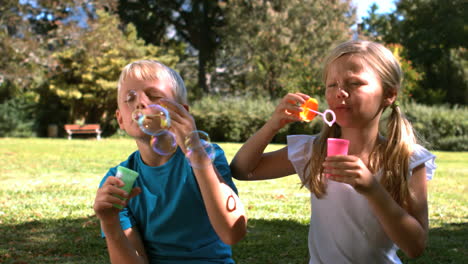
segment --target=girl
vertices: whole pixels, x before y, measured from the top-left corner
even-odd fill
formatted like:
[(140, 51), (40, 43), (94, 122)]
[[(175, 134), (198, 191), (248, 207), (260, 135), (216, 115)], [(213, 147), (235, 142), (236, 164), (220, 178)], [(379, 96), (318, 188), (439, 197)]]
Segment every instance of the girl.
[[(262, 153), (279, 129), (292, 122), (300, 121), (301, 105), (310, 97), (302, 93), (289, 94), (284, 97), (267, 123), (242, 146), (231, 163), (232, 175), (239, 180), (258, 180), (278, 178), (297, 173), (303, 185), (310, 190), (312, 211), (309, 238), (310, 263), (401, 263), (396, 253), (399, 247), (408, 257), (416, 257), (422, 254), (426, 245), (428, 229), (428, 217), (426, 179), (431, 179), (435, 169), (435, 156), (417, 143), (411, 125), (402, 115), (396, 101), (402, 79), (402, 72), (399, 64), (390, 51), (380, 44), (367, 41), (348, 41), (336, 47), (325, 61), (323, 79), (326, 85), (325, 97), (330, 108), (336, 115), (336, 122), (331, 128), (324, 125), (320, 135), (290, 135), (287, 139), (287, 147), (274, 152)], [(327, 147), (327, 138), (342, 138), (350, 141), (348, 155), (326, 157)], [(391, 111), (385, 135), (379, 131), (379, 122), (384, 111), (389, 107)]]

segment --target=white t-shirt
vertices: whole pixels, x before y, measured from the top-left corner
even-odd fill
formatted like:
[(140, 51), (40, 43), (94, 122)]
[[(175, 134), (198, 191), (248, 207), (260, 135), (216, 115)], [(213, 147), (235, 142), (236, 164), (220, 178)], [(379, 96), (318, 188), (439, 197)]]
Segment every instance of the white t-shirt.
[[(326, 195), (320, 199), (311, 193), (311, 214), (308, 243), (310, 258), (309, 264), (323, 263), (327, 264), (356, 263), (401, 263), (396, 253), (398, 248), (386, 234), (369, 206), (365, 197), (357, 192), (350, 185), (329, 180)], [(304, 170), (311, 158), (313, 142), (316, 136), (304, 135), (292, 135), (287, 137), (288, 156), (303, 184), (306, 175), (311, 172), (308, 168), (304, 174)], [(428, 181), (432, 178), (436, 167), (434, 155), (420, 145), (416, 145), (410, 160), (410, 171), (421, 164), (425, 163)], [(380, 178), (382, 173), (378, 173), (375, 177)], [(309, 189), (308, 184), (304, 186)]]

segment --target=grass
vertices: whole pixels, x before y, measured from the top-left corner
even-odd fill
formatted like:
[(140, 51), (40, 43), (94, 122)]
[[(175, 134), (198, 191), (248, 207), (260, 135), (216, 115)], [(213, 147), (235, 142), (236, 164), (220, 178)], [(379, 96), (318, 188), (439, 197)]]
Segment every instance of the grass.
[[(99, 236), (99, 225), (92, 208), (97, 185), (108, 168), (125, 159), (136, 147), (130, 139), (79, 140), (51, 139), (19, 139), (5, 138), (0, 140), (0, 263), (10, 264), (43, 263), (109, 263), (105, 243)], [(245, 239), (233, 247), (234, 257), (237, 263), (302, 263), (308, 263), (307, 239), (309, 216), (309, 193), (301, 188), (297, 175), (276, 180), (253, 182), (236, 182), (249, 217), (248, 234)], [(429, 182), (430, 233), (428, 246), (423, 256), (413, 261), (402, 256), (403, 263), (468, 263), (468, 200), (468, 152), (436, 152), (439, 167), (433, 180)], [(230, 161), (240, 145), (232, 143), (220, 143)], [(281, 145), (271, 145), (269, 149), (278, 149)]]

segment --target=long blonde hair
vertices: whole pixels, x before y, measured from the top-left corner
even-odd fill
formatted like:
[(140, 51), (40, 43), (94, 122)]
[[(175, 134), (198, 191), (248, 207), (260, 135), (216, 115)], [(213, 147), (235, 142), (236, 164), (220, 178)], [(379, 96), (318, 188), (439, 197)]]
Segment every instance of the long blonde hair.
[[(410, 157), (412, 153), (412, 146), (417, 142), (411, 124), (402, 114), (399, 107), (394, 103), (391, 107), (391, 112), (387, 122), (386, 139), (377, 144), (372, 151), (369, 157), (369, 168), (374, 175), (380, 168), (382, 171), (381, 183), (399, 205), (405, 206), (405, 202), (409, 194), (408, 187), (409, 163)], [(374, 42), (364, 41), (348, 41), (337, 46), (325, 60), (323, 72), (323, 80), (326, 80), (329, 67), (331, 63), (343, 55), (352, 54), (359, 55), (376, 73), (380, 79), (384, 94), (386, 94), (390, 91), (395, 91), (398, 95), (401, 85), (403, 74), (400, 65), (397, 60), (389, 50), (382, 45)], [(325, 160), (327, 149), (327, 138), (332, 137), (339, 138), (341, 135), (341, 129), (339, 125), (335, 123), (332, 127), (324, 126), (313, 144), (313, 153), (308, 166), (310, 173), (306, 178), (304, 185), (308, 183), (310, 191), (320, 198), (326, 195), (326, 188), (327, 180), (323, 172), (322, 164)]]

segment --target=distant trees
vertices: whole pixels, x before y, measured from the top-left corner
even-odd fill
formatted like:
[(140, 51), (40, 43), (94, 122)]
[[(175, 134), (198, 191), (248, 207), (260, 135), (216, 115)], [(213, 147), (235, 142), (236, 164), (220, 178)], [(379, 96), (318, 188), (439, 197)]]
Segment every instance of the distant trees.
[(311, 0), (307, 1), (295, 0), (263, 1), (259, 0), (251, 1), (231, 0), (224, 7), (226, 21), (226, 25), (223, 29), (223, 48), (218, 51), (218, 66), (226, 77), (220, 81), (231, 84), (231, 93), (239, 94), (247, 92), (258, 95), (268, 96), (272, 98), (281, 96), (288, 92), (300, 91), (311, 95), (320, 93), (321, 81), (321, 62), (331, 47), (341, 41), (348, 40), (352, 37), (351, 26), (355, 20), (349, 1)]
[(403, 55), (414, 63), (415, 67), (424, 74), (420, 82), (420, 89), (415, 90), (414, 97), (416, 101), (426, 103), (468, 104), (468, 62), (467, 45), (468, 33), (466, 19), (468, 15), (468, 3), (464, 0), (401, 0), (395, 3), (397, 8), (394, 13), (381, 15), (375, 14), (375, 8), (369, 17), (363, 21), (363, 32), (368, 36), (389, 43), (398, 43), (405, 47)]
[(350, 1), (309, 0), (305, 1), (294, 0), (288, 1), (284, 0), (222, 1), (205, 0), (179, 1), (140, 1), (120, 0), (119, 5), (119, 14), (123, 21), (135, 23), (140, 36), (150, 43), (170, 43), (166, 34), (174, 34), (172, 41), (183, 41), (189, 44), (189, 54), (196, 54), (198, 67), (198, 94), (209, 93), (241, 93), (249, 91), (259, 95), (279, 96), (288, 91), (316, 92), (320, 86), (320, 61), (332, 44), (351, 38), (352, 33), (350, 29), (354, 19)]
[(165, 50), (150, 44), (146, 44), (143, 40), (137, 38), (136, 30), (131, 23), (122, 30), (118, 28), (119, 22), (118, 17), (97, 9), (96, 19), (88, 20), (87, 28), (80, 28), (72, 24), (61, 28), (59, 33), (69, 34), (73, 32), (78, 36), (66, 46), (53, 52), (54, 65), (50, 69), (49, 74), (48, 91), (59, 98), (62, 104), (70, 109), (68, 120), (80, 119), (88, 123), (106, 122), (114, 119), (114, 112), (116, 108), (116, 92), (117, 82), (121, 69), (132, 60), (146, 58), (157, 59), (172, 67), (179, 61), (178, 55), (171, 51)]
[[(175, 42), (183, 42), (188, 44), (188, 56), (197, 56), (197, 85), (192, 88), (200, 89), (194, 93), (199, 95), (210, 92), (209, 72), (215, 68), (216, 61), (215, 54), (221, 43), (220, 33), (220, 29), (224, 24), (224, 15), (221, 6), (225, 4), (225, 1), (219, 0), (174, 0), (142, 1), (120, 0), (118, 7), (118, 13), (123, 22), (128, 23), (132, 23), (136, 26), (139, 36), (148, 43), (156, 45), (169, 47)], [(167, 35), (173, 35), (170, 39)]]
[[(48, 124), (60, 124), (77, 121), (102, 123), (106, 132), (115, 131), (116, 125), (111, 125), (116, 107), (116, 88), (118, 76), (122, 67), (131, 61), (146, 58), (157, 59), (173, 67), (180, 61), (178, 53), (184, 48), (176, 48), (168, 50), (149, 44), (138, 38), (134, 25), (122, 26), (118, 17), (105, 11), (109, 6), (92, 5), (86, 2), (65, 1), (45, 1), (40, 5), (32, 1), (19, 4), (15, 1), (10, 1), (7, 6), (2, 6), (0, 31), (2, 52), (0, 63), (0, 93), (2, 97), (1, 104), (9, 105), (8, 109), (22, 109), (21, 105), (34, 106), (32, 110), (28, 106), (28, 115), (18, 114), (19, 118), (35, 120), (35, 129), (39, 135), (44, 135)], [(11, 122), (10, 129), (14, 131), (13, 121), (19, 123), (14, 113), (6, 113), (4, 122)]]
[[(355, 37), (352, 27), (356, 18), (351, 0), (169, 0), (147, 1), (119, 0), (92, 0), (27, 1), (3, 0), (0, 10), (0, 136), (9, 135), (30, 135), (32, 130), (44, 136), (47, 124), (62, 124), (66, 122), (100, 122), (107, 133), (112, 133), (117, 128), (113, 116), (116, 105), (115, 90), (118, 74), (123, 66), (133, 60), (145, 58), (158, 59), (179, 71), (186, 81), (191, 99), (198, 99), (207, 94), (262, 96), (273, 100), (289, 92), (299, 91), (319, 97), (323, 91), (321, 81), (322, 59), (335, 44)], [(361, 36), (387, 43), (395, 55), (399, 56), (406, 74), (406, 93), (419, 102), (464, 104), (468, 102), (468, 78), (466, 44), (466, 0), (399, 0), (395, 14), (375, 14), (375, 8), (361, 26)]]

